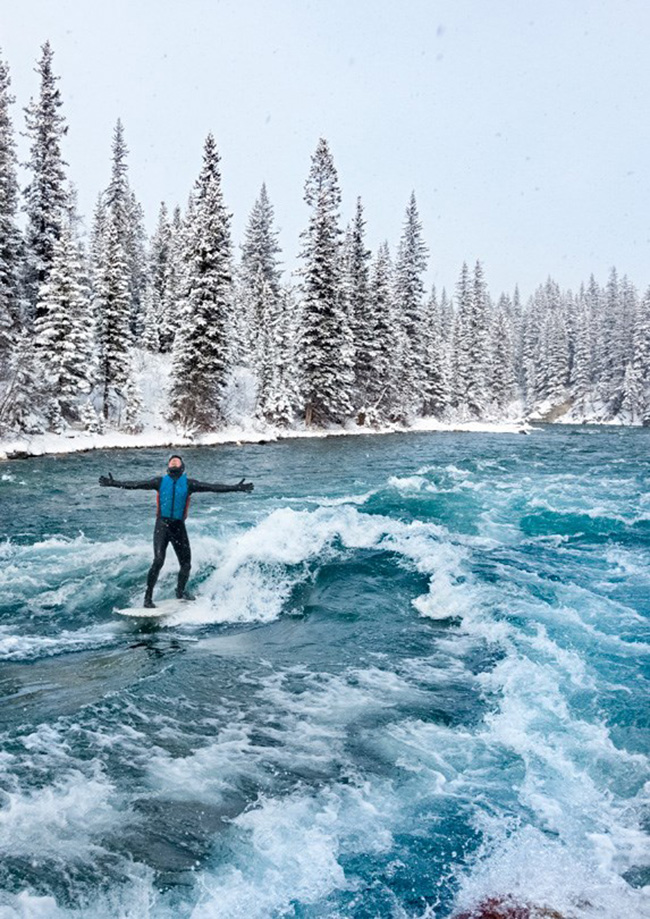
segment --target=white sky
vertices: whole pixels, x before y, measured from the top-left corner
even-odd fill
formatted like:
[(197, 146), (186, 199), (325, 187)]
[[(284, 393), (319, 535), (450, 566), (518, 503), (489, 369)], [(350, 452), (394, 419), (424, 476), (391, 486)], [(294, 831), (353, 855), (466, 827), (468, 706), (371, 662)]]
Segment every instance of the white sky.
[(575, 288), (593, 272), (603, 282), (612, 264), (643, 288), (650, 283), (650, 116), (650, 3), (646, 0), (344, 0), (1, 0), (0, 47), (11, 73), (16, 130), (23, 130), (22, 108), (39, 88), (33, 68), (45, 39), (52, 41), (69, 130), (65, 153), (88, 222), (98, 193), (108, 180), (111, 135), (116, 118), (123, 119), (129, 150), (130, 179), (153, 228), (160, 200), (183, 205), (200, 166), (203, 137), (212, 129), (220, 149), (226, 203), (234, 213), (233, 233), (237, 244), (263, 180), (276, 210), (286, 266), (293, 268), (308, 210), (301, 197), (311, 157), (321, 134), (329, 140), (340, 178), (345, 221), (352, 215), (357, 194), (365, 201), (369, 245), (374, 248), (386, 237), (395, 250), (411, 189), (415, 190), (430, 254), (429, 282), (454, 287), (462, 262), (482, 259), (493, 295), (518, 283), (526, 295), (550, 274), (564, 286)]

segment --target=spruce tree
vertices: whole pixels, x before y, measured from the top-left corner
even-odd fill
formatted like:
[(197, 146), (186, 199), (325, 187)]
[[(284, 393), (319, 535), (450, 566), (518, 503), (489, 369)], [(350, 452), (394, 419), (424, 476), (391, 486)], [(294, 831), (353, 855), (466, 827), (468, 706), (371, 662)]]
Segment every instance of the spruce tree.
[(180, 207), (176, 205), (171, 219), (169, 243), (164, 278), (164, 292), (162, 297), (160, 321), (158, 330), (159, 334), (160, 349), (162, 353), (169, 353), (172, 349), (178, 323), (178, 318), (182, 300), (182, 291), (184, 287), (184, 273), (186, 268), (183, 256), (184, 228)]
[(639, 400), (639, 416), (644, 426), (650, 425), (650, 287), (638, 305), (634, 323), (633, 340), (633, 364), (640, 391)]
[(25, 289), (32, 316), (38, 317), (41, 311), (37, 302), (39, 289), (48, 280), (55, 244), (59, 237), (66, 213), (67, 199), (65, 164), (61, 148), (62, 138), (68, 131), (60, 111), (62, 103), (56, 77), (52, 70), (53, 52), (47, 41), (42, 48), (42, 55), (36, 69), (41, 81), (39, 98), (32, 101), (26, 110), (27, 134), (30, 140), (30, 156), (26, 165), (31, 173), (31, 180), (25, 190), (25, 210), (27, 214), (26, 242)]
[(424, 414), (441, 418), (449, 402), (449, 381), (447, 375), (447, 363), (445, 359), (446, 344), (442, 331), (442, 315), (437, 299), (435, 287), (433, 287), (426, 309), (423, 333), (425, 348), (424, 362), (421, 369), (422, 387), (424, 398)]
[(139, 341), (144, 331), (144, 303), (147, 275), (145, 247), (144, 215), (129, 184), (127, 158), (128, 154), (122, 122), (119, 118), (113, 131), (110, 181), (102, 197), (102, 207), (112, 224), (112, 232), (116, 233), (126, 261), (126, 277), (129, 294), (129, 325), (131, 337), (135, 341)]
[(377, 348), (375, 337), (374, 309), (370, 299), (370, 262), (372, 255), (365, 242), (365, 224), (364, 211), (361, 198), (357, 198), (354, 220), (350, 229), (346, 262), (345, 282), (350, 325), (354, 349), (354, 366), (355, 392), (357, 405), (366, 406), (371, 377), (375, 372), (374, 364)]
[(486, 383), (491, 345), (489, 334), (489, 299), (482, 264), (477, 259), (473, 274), (470, 304), (470, 318), (467, 341), (468, 349), (468, 372), (466, 396), (466, 403), (474, 415), (479, 417), (483, 414), (487, 401)]
[(594, 368), (593, 363), (593, 341), (591, 325), (591, 315), (585, 289), (582, 289), (576, 301), (574, 346), (570, 380), (572, 397), (577, 408), (584, 411), (588, 400), (591, 394)]
[(389, 420), (396, 420), (400, 409), (398, 366), (399, 355), (396, 347), (400, 334), (394, 300), (394, 269), (389, 250), (388, 243), (384, 242), (379, 248), (371, 268), (370, 277), (370, 301), (372, 313), (372, 328), (367, 338), (373, 342), (373, 371), (368, 380), (366, 395), (367, 421), (374, 424)]
[(128, 258), (118, 212), (107, 209), (103, 230), (101, 247), (97, 253), (98, 262), (95, 266), (93, 292), (94, 306), (97, 319), (99, 356), (98, 377), (101, 395), (103, 418), (109, 420), (120, 421), (129, 381), (131, 376), (131, 345), (129, 271)]
[(353, 357), (348, 315), (342, 289), (341, 264), (341, 231), (339, 227), (339, 208), (341, 197), (336, 170), (327, 142), (321, 137), (313, 157), (304, 197), (311, 211), (308, 228), (302, 233), (303, 245), (301, 255), (305, 265), (302, 272), (303, 303), (302, 356), (305, 414), (307, 424), (324, 424), (344, 421), (352, 413)]
[(277, 297), (270, 291), (266, 292), (265, 301), (268, 305), (263, 333), (262, 349), (264, 356), (261, 375), (258, 402), (258, 415), (269, 423), (281, 426), (288, 426), (295, 419), (299, 403), (300, 382), (297, 374), (300, 326), (297, 306), (292, 291), (281, 289)]
[(395, 300), (402, 329), (401, 340), (401, 371), (402, 413), (404, 418), (416, 415), (421, 411), (424, 396), (420, 384), (420, 371), (426, 360), (426, 350), (423, 317), (424, 288), (423, 277), (426, 267), (428, 251), (423, 239), (422, 228), (414, 193), (412, 193), (407, 207), (404, 225), (397, 256), (395, 274)]
[(218, 154), (213, 136), (209, 134), (205, 142), (202, 169), (195, 185), (193, 206), (186, 230), (184, 258), (186, 266), (182, 316), (174, 343), (171, 393), (171, 419), (187, 430), (212, 430), (223, 422), (221, 401), (228, 371), (228, 344), (227, 340), (228, 314), (232, 304), (232, 249), (230, 235), (230, 218), (223, 201)]
[(18, 330), (20, 314), (20, 281), (21, 239), (16, 220), (18, 201), (18, 186), (16, 174), (16, 163), (15, 144), (9, 106), (15, 101), (9, 91), (10, 81), (8, 68), (0, 58), (0, 381), (5, 374)]
[(452, 346), (452, 372), (453, 376), (452, 391), (453, 405), (462, 411), (467, 408), (471, 393), (472, 379), (471, 375), (472, 337), (472, 315), (473, 311), (471, 278), (467, 264), (464, 261), (456, 288), (456, 307), (453, 323)]
[(42, 433), (44, 429), (43, 420), (44, 399), (41, 387), (33, 385), (40, 372), (39, 363), (35, 353), (33, 334), (23, 327), (18, 330), (5, 370), (4, 384), (0, 393), (0, 431), (13, 431), (20, 430), (26, 433)]
[(74, 236), (73, 218), (62, 228), (53, 250), (49, 277), (39, 291), (40, 316), (35, 320), (34, 331), (44, 373), (44, 381), (52, 395), (51, 402), (56, 419), (79, 420), (83, 399), (91, 390), (93, 378), (93, 328), (89, 293), (85, 280), (85, 271), (78, 242)]
[(130, 316), (130, 327), (133, 338), (136, 343), (140, 343), (144, 330), (144, 322), (145, 300), (148, 277), (146, 248), (147, 244), (143, 208), (136, 198), (134, 193), (130, 191), (127, 202), (127, 210), (128, 232), (126, 246), (129, 270)]
[(549, 278), (546, 284), (544, 294), (545, 320), (543, 326), (543, 356), (545, 387), (543, 398), (549, 399), (556, 403), (566, 397), (566, 388), (569, 378), (569, 344), (565, 311), (562, 295), (558, 284)]
[(489, 365), (489, 396), (499, 410), (507, 408), (517, 396), (515, 361), (514, 331), (511, 316), (507, 311), (507, 298), (505, 305), (502, 299), (497, 307), (492, 320), (491, 339), (492, 343), (491, 352), (491, 361)]
[(147, 283), (143, 306), (144, 320), (142, 343), (147, 350), (154, 352), (161, 350), (161, 336), (163, 324), (163, 305), (165, 300), (168, 277), (172, 229), (166, 204), (161, 201), (156, 229), (151, 239), (147, 277)]
[(246, 363), (253, 367), (258, 374), (263, 374), (269, 342), (266, 332), (269, 325), (278, 314), (280, 296), (280, 281), (281, 273), (279, 259), (280, 249), (277, 230), (274, 224), (274, 211), (268, 195), (266, 184), (263, 184), (250, 214), (242, 247), (238, 308), (245, 326), (240, 336), (243, 340), (243, 351), (246, 357)]

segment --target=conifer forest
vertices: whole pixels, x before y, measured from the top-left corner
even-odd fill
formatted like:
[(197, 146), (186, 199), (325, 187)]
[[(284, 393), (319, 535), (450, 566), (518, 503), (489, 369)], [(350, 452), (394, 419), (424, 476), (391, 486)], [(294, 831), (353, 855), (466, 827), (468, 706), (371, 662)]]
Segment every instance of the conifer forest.
[[(319, 138), (304, 177), (305, 220), (296, 272), (285, 272), (270, 189), (251, 190), (252, 207), (243, 240), (233, 239), (217, 141), (210, 133), (197, 154), (197, 177), (184, 206), (161, 204), (154, 232), (147, 238), (144, 212), (130, 183), (126, 129), (118, 120), (107, 156), (111, 176), (86, 224), (79, 213), (63, 150), (67, 124), (52, 47), (46, 42), (37, 64), (34, 96), (21, 117), (12, 94), (9, 66), (0, 59), (0, 433), (141, 431), (143, 402), (135, 366), (149, 355), (164, 355), (167, 419), (183, 432), (217, 431), (231, 423), (235, 394), (245, 401), (251, 420), (274, 427), (407, 424), (427, 416), (445, 421), (531, 419), (650, 424), (650, 296), (613, 267), (607, 278), (586, 277), (578, 290), (563, 290), (549, 275), (525, 301), (517, 290), (490, 293), (482, 261), (468, 260), (448, 289), (426, 289), (424, 278), (436, 255), (425, 236), (414, 192), (406, 203), (401, 225), (380, 229), (396, 236), (396, 244), (383, 243), (374, 253), (367, 245), (363, 202), (358, 197), (353, 213), (342, 213), (342, 193), (329, 142)], [(28, 183), (19, 187), (16, 137), (19, 130), (29, 137)]]

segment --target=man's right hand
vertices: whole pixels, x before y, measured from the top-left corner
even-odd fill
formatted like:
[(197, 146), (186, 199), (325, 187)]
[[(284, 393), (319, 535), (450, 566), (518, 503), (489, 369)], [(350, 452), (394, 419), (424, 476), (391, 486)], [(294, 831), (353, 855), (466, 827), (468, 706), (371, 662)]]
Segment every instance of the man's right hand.
[(115, 481), (110, 472), (107, 477), (103, 475), (99, 477), (99, 485), (104, 487), (109, 486), (115, 486)]

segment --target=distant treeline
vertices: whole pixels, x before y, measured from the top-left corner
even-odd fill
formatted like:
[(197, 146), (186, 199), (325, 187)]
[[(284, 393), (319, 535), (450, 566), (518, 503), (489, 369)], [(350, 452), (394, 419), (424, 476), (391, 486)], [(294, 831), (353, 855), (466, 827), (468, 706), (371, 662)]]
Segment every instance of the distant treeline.
[[(251, 211), (239, 257), (235, 258), (229, 214), (222, 196), (219, 152), (211, 134), (205, 141), (202, 166), (184, 211), (161, 206), (155, 233), (147, 241), (142, 210), (129, 183), (123, 125), (118, 121), (113, 135), (111, 181), (98, 197), (89, 241), (82, 240), (75, 200), (61, 148), (67, 129), (50, 44), (45, 43), (37, 67), (40, 89), (25, 111), (30, 184), (19, 190), (8, 67), (0, 60), (0, 429), (16, 431), (62, 431), (69, 427), (98, 431), (108, 425), (136, 431), (140, 425), (141, 399), (134, 371), (134, 355), (143, 350), (171, 355), (168, 417), (186, 431), (214, 430), (228, 422), (223, 396), (238, 380), (247, 391), (251, 412), (269, 423), (289, 426), (299, 421), (322, 426), (354, 419), (367, 424), (411, 421), (422, 414), (444, 419), (498, 419), (522, 414), (571, 412), (570, 417), (650, 424), (650, 292), (641, 297), (632, 283), (612, 270), (604, 288), (592, 278), (576, 292), (564, 292), (549, 278), (524, 305), (516, 291), (491, 299), (481, 263), (463, 265), (454, 293), (426, 291), (423, 282), (428, 255), (414, 194), (408, 201), (399, 245), (392, 255), (386, 242), (373, 254), (366, 245), (364, 211), (360, 198), (349, 224), (341, 225), (339, 181), (327, 141), (318, 141), (303, 193), (309, 214), (302, 237), (301, 270), (284, 279), (273, 208), (264, 185)], [(23, 230), (17, 218), (21, 207), (26, 214)]]

